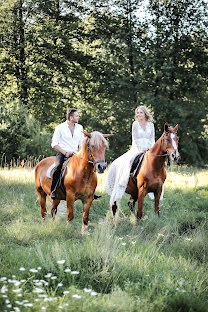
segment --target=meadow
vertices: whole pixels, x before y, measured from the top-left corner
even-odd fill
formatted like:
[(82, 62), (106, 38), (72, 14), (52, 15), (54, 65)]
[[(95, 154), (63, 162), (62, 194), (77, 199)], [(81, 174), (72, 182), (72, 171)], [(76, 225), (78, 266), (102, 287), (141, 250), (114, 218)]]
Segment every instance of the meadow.
[(207, 221), (208, 201), (208, 170), (180, 167), (167, 167), (168, 175), (165, 184), (164, 200), (160, 203), (160, 218), (154, 216), (154, 206), (150, 198), (145, 197), (143, 218), (137, 226), (134, 219), (127, 206), (128, 196), (124, 196), (120, 203), (119, 217), (116, 223), (113, 222), (109, 206), (109, 197), (102, 189), (106, 173), (98, 176), (98, 185), (96, 193), (102, 195), (102, 199), (93, 202), (90, 212), (89, 235), (81, 236), (82, 212), (81, 202), (77, 201), (75, 205), (75, 219), (71, 225), (66, 224), (66, 202), (61, 203), (58, 216), (53, 222), (50, 216), (50, 203), (48, 203), (48, 214), (45, 222), (41, 220), (40, 209), (34, 184), (34, 169), (0, 169), (0, 311), (58, 311), (119, 312), (148, 311), (161, 312), (208, 311), (208, 264), (207, 260), (208, 240), (208, 225)]

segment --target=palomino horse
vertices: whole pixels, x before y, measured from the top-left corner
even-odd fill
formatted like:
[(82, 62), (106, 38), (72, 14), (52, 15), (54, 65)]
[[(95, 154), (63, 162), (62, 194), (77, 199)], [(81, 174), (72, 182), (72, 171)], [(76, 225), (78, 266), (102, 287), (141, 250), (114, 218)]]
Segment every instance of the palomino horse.
[[(63, 184), (66, 191), (66, 196), (59, 187), (57, 191), (57, 199), (52, 201), (51, 215), (54, 219), (57, 212), (57, 208), (61, 200), (66, 200), (67, 204), (67, 222), (71, 221), (74, 217), (73, 209), (74, 207), (74, 202), (79, 198), (83, 204), (83, 219), (82, 232), (84, 233), (88, 225), (89, 211), (91, 205), (94, 198), (94, 194), (97, 184), (97, 177), (95, 171), (96, 169), (99, 173), (103, 173), (106, 168), (105, 157), (105, 150), (108, 143), (106, 140), (111, 134), (102, 134), (99, 132), (95, 131), (91, 133), (84, 132), (85, 136), (81, 150), (76, 154), (73, 155), (68, 164), (63, 179)], [(41, 215), (44, 220), (47, 212), (46, 207), (46, 197), (51, 193), (51, 185), (52, 179), (47, 176), (47, 170), (55, 161), (55, 157), (48, 157), (39, 162), (35, 168), (35, 184), (39, 199), (39, 203), (41, 207)]]
[[(175, 128), (171, 127), (170, 128), (167, 123), (164, 126), (164, 132), (154, 145), (153, 147), (146, 151), (143, 161), (139, 170), (135, 175), (134, 179), (130, 178), (125, 192), (131, 195), (130, 200), (128, 204), (130, 208), (135, 214), (138, 222), (142, 218), (144, 197), (145, 197), (147, 193), (152, 192), (154, 193), (155, 207), (155, 214), (159, 215), (159, 206), (160, 196), (162, 192), (162, 187), (164, 182), (166, 178), (166, 174), (165, 165), (166, 156), (169, 156), (171, 160), (175, 160), (179, 159), (178, 144), (178, 138), (176, 134), (178, 129), (178, 125), (175, 126)], [(115, 201), (112, 207), (112, 211), (114, 217), (117, 210), (117, 205)], [(138, 207), (137, 214), (134, 210), (134, 205), (138, 198)]]

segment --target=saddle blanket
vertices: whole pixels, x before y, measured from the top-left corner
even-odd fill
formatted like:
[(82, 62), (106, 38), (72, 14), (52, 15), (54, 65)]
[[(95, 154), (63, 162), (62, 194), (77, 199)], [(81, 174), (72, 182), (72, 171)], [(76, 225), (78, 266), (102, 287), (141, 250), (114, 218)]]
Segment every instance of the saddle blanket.
[(52, 179), (53, 175), (53, 171), (55, 170), (53, 170), (55, 167), (55, 161), (48, 169), (46, 175), (47, 177)]
[[(46, 175), (47, 177), (52, 179), (53, 177), (54, 170), (55, 166), (55, 161), (48, 169)], [(69, 162), (71, 158), (72, 157), (70, 157), (66, 159), (63, 164), (61, 171), (61, 177), (60, 175), (61, 179), (62, 179), (64, 175), (67, 165)]]

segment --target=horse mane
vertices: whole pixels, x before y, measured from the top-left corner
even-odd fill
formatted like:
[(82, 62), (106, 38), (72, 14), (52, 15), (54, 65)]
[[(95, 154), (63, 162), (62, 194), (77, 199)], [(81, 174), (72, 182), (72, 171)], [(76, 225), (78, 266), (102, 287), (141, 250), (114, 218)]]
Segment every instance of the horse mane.
[[(103, 136), (100, 132), (96, 131), (94, 131), (91, 133), (90, 144), (90, 145), (94, 145), (95, 147), (95, 148), (99, 149), (102, 145), (103, 141), (107, 148), (108, 146), (108, 142)], [(86, 144), (88, 139), (88, 137), (85, 137), (84, 142), (83, 140), (83, 144)]]

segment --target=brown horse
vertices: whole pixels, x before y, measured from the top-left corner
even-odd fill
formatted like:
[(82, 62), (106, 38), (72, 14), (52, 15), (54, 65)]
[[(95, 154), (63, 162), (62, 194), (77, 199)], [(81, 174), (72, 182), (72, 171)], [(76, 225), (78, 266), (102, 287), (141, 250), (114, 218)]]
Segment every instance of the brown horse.
[[(73, 155), (66, 168), (63, 179), (63, 183), (66, 193), (63, 192), (61, 188), (57, 188), (57, 199), (52, 201), (51, 212), (52, 219), (54, 219), (57, 212), (57, 208), (61, 200), (66, 200), (67, 204), (67, 223), (74, 219), (74, 215), (73, 211), (74, 203), (79, 198), (83, 204), (83, 219), (82, 232), (84, 233), (88, 225), (89, 211), (91, 205), (94, 198), (94, 194), (97, 184), (97, 177), (95, 171), (96, 169), (99, 173), (103, 173), (106, 168), (105, 157), (105, 150), (108, 143), (106, 140), (111, 134), (102, 134), (99, 132), (95, 131), (91, 133), (84, 132), (85, 136), (81, 150), (81, 151)], [(55, 157), (48, 157), (39, 162), (35, 168), (35, 184), (39, 199), (39, 203), (41, 207), (41, 215), (44, 220), (47, 212), (46, 207), (46, 197), (51, 193), (51, 185), (52, 179), (46, 176), (48, 169), (55, 161)]]
[[(145, 197), (147, 193), (152, 192), (154, 193), (155, 207), (155, 214), (159, 215), (159, 206), (160, 196), (162, 192), (162, 187), (164, 182), (166, 178), (166, 174), (165, 165), (166, 156), (169, 156), (171, 160), (178, 160), (180, 156), (178, 150), (178, 138), (176, 134), (178, 129), (178, 124), (174, 127), (169, 127), (167, 123), (164, 126), (164, 132), (154, 145), (153, 147), (146, 151), (143, 161), (140, 168), (133, 179), (129, 177), (129, 181), (125, 192), (131, 195), (130, 200), (128, 204), (130, 208), (135, 214), (138, 222), (142, 218), (144, 197)], [(114, 217), (117, 210), (117, 204), (115, 201), (112, 207), (112, 211)], [(135, 204), (138, 199), (138, 208), (137, 213), (134, 209)]]

